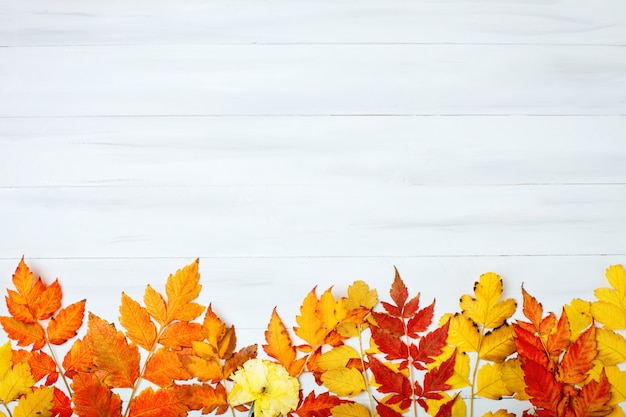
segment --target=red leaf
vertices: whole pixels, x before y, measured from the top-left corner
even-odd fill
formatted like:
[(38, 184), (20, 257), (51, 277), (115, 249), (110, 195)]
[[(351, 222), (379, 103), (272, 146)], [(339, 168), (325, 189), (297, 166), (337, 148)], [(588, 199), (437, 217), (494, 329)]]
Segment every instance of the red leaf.
[(437, 368), (435, 368), (426, 373), (424, 377), (423, 388), (423, 397), (437, 400), (441, 398), (441, 392), (449, 390), (452, 387), (446, 382), (451, 378), (454, 373), (454, 369), (456, 356), (456, 352), (451, 355), (451, 357), (445, 361)]
[(376, 411), (377, 411), (379, 416), (382, 417), (403, 417), (403, 414), (400, 413), (396, 411), (390, 407), (384, 404), (379, 402), (376, 407)]
[(550, 355), (554, 357), (560, 356), (561, 352), (567, 349), (570, 343), (570, 329), (568, 320), (564, 308), (556, 327), (555, 333), (549, 333), (547, 344), (547, 349)]
[(301, 417), (328, 417), (332, 415), (331, 410), (334, 407), (340, 404), (349, 402), (349, 401), (341, 399), (333, 395), (328, 392), (324, 392), (316, 396), (314, 391), (311, 391), (294, 412)]
[(562, 396), (562, 383), (555, 382), (552, 374), (543, 366), (531, 360), (522, 361), (522, 368), (524, 372), (524, 378), (527, 385), (526, 389), (526, 393), (531, 397), (530, 400), (533, 405), (538, 408), (547, 410), (556, 414), (556, 407)]
[(458, 396), (458, 392), (453, 398), (442, 405), (440, 407), (435, 417), (452, 417), (452, 410)]
[(387, 360), (396, 360), (398, 359), (406, 361), (409, 355), (408, 347), (399, 337), (395, 337), (386, 332), (384, 329), (372, 326), (371, 331), (372, 337), (382, 353), (384, 353)]
[(549, 362), (548, 358), (544, 350), (540, 339), (517, 324), (512, 325), (516, 336), (515, 341), (516, 349), (521, 360), (523, 361), (527, 359), (537, 363), (545, 368), (548, 368)]
[(372, 312), (372, 316), (376, 322), (376, 326), (382, 329), (392, 337), (398, 337), (404, 334), (404, 328), (402, 320), (389, 314), (376, 312)]
[(403, 318), (407, 318), (411, 317), (415, 315), (419, 308), (420, 295), (418, 292), (418, 294), (406, 303), (403, 310), (402, 315)]
[(416, 354), (412, 354), (413, 364), (416, 368), (421, 369), (419, 362), (426, 364), (433, 362), (432, 358), (441, 354), (444, 346), (446, 346), (446, 341), (448, 336), (449, 324), (450, 324), (448, 320), (444, 325), (430, 332), (420, 339), (419, 348)]
[(603, 370), (600, 376), (600, 381), (592, 380), (586, 385), (582, 389), (579, 396), (571, 398), (571, 407), (576, 416), (585, 417), (598, 417), (607, 415), (613, 411), (613, 407), (607, 405), (611, 399), (611, 386)]
[(434, 314), (435, 300), (430, 305), (420, 310), (412, 317), (408, 320), (407, 327), (407, 332), (409, 337), (415, 338), (419, 336), (419, 333), (425, 332), (432, 323)]
[[(395, 276), (390, 291), (390, 295), (396, 306), (402, 311), (403, 308), (408, 297), (408, 290), (400, 276), (398, 269), (394, 267), (395, 272)], [(399, 315), (398, 313), (394, 315)]]
[(55, 387), (54, 388), (54, 395), (53, 397), (54, 407), (51, 409), (52, 415), (51, 417), (71, 417), (73, 414), (73, 412), (70, 399), (62, 391)]
[(402, 374), (394, 371), (386, 366), (373, 356), (369, 356), (369, 363), (371, 371), (377, 384), (379, 384), (378, 391), (382, 393), (389, 393), (400, 394), (407, 398), (411, 398), (412, 394), (411, 384), (408, 378)]

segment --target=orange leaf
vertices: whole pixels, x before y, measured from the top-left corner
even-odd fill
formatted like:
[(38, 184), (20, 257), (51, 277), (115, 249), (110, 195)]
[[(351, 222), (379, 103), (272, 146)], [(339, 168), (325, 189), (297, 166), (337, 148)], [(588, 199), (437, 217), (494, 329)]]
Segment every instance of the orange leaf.
[(603, 369), (600, 377), (600, 381), (592, 380), (586, 385), (582, 389), (579, 396), (572, 398), (571, 406), (576, 416), (593, 417), (599, 417), (607, 415), (613, 411), (613, 407), (608, 404), (611, 399), (611, 386)]
[(227, 360), (224, 363), (222, 372), (224, 378), (229, 378), (231, 374), (235, 371), (241, 366), (249, 359), (257, 357), (257, 345), (250, 345), (239, 350)]
[(226, 331), (226, 326), (218, 316), (213, 312), (211, 303), (209, 304), (203, 322), (203, 335), (210, 345), (214, 347), (217, 350), (219, 343), (223, 336)]
[(565, 309), (563, 309), (561, 316), (557, 324), (554, 332), (548, 335), (547, 345), (547, 349), (550, 355), (554, 357), (559, 357), (562, 351), (566, 350), (570, 343), (570, 328)]
[(74, 376), (72, 386), (73, 392), (72, 399), (74, 403), (74, 413), (80, 417), (121, 417), (121, 400), (118, 394), (115, 394), (94, 375), (81, 372)]
[(51, 411), (53, 417), (72, 417), (73, 413), (71, 402), (65, 393), (58, 388), (54, 387), (54, 391), (53, 398), (54, 406)]
[(145, 379), (161, 387), (170, 387), (174, 382), (174, 380), (186, 380), (191, 378), (191, 374), (185, 369), (177, 353), (160, 347), (147, 362), (144, 374)]
[(41, 320), (45, 320), (50, 318), (61, 306), (61, 300), (62, 296), (60, 284), (57, 279), (49, 286), (44, 289), (39, 297), (35, 300), (32, 303), (33, 312), (36, 319)]
[(22, 257), (14, 274), (12, 278), (13, 283), (19, 294), (24, 298), (23, 302), (26, 303), (29, 301), (29, 294), (35, 282), (34, 276)]
[(562, 381), (568, 384), (577, 384), (584, 381), (587, 377), (587, 373), (593, 366), (592, 361), (597, 356), (596, 339), (596, 327), (592, 326), (581, 334), (577, 340), (573, 343), (563, 357), (560, 366), (560, 371), (557, 375), (558, 380)]
[(141, 392), (130, 404), (130, 408), (129, 417), (182, 417), (187, 415), (188, 408), (181, 402), (175, 390), (169, 389), (159, 389), (155, 392), (150, 386)]
[(137, 302), (123, 292), (120, 309), (120, 323), (126, 330), (126, 334), (130, 340), (148, 351), (152, 350), (156, 341), (157, 335), (157, 331), (156, 327), (150, 318), (148, 311)]
[(32, 323), (37, 322), (29, 307), (26, 300), (20, 295), (16, 292), (9, 289), (7, 291), (8, 295), (6, 298), (6, 302), (7, 308), (12, 317), (24, 323)]
[(539, 330), (541, 324), (543, 313), (543, 308), (541, 304), (522, 287), (523, 301), (523, 312), (524, 316), (530, 320), (536, 330)]
[(178, 350), (184, 347), (191, 347), (193, 341), (199, 341), (203, 340), (202, 327), (199, 323), (176, 322), (166, 327), (159, 338), (159, 343), (168, 348)]
[(62, 364), (67, 377), (72, 378), (77, 372), (82, 371), (86, 372), (93, 366), (93, 354), (89, 348), (87, 343), (80, 339), (75, 341), (70, 349), (65, 356)]
[(38, 322), (27, 324), (10, 317), (0, 317), (0, 323), (8, 337), (13, 340), (17, 341), (18, 346), (24, 347), (33, 344), (32, 350), (40, 350), (45, 344), (45, 334), (43, 329)]
[[(264, 351), (271, 357), (277, 360), (288, 370), (296, 358), (296, 350), (292, 343), (291, 339), (284, 324), (274, 308), (267, 330), (265, 332), (265, 337), (267, 344), (263, 345)], [(296, 377), (298, 374), (289, 374)]]
[(60, 310), (56, 316), (50, 320), (47, 330), (49, 342), (53, 344), (60, 345), (64, 343), (68, 340), (76, 336), (78, 330), (82, 325), (84, 316), (86, 300), (83, 299)]
[(332, 414), (331, 409), (336, 406), (343, 403), (348, 403), (349, 401), (341, 399), (327, 392), (324, 392), (316, 396), (314, 391), (311, 391), (304, 399), (299, 407), (294, 412), (300, 417), (330, 417)]
[(175, 320), (190, 321), (198, 317), (204, 309), (201, 305), (192, 302), (199, 294), (202, 286), (199, 283), (200, 276), (198, 272), (198, 268), (199, 260), (197, 259), (177, 272), (173, 275), (169, 276), (166, 284), (167, 306), (167, 314), (165, 322), (168, 324)]
[(202, 382), (211, 381), (209, 382), (215, 383), (223, 379), (222, 364), (215, 358), (204, 359), (196, 356), (188, 355), (183, 357), (183, 362), (187, 370), (197, 379)]
[(202, 410), (202, 414), (208, 414), (214, 412), (217, 414), (224, 414), (228, 409), (227, 392), (221, 383), (218, 383), (215, 388), (207, 384), (197, 385), (191, 385), (175, 387), (175, 390), (181, 394), (182, 400), (188, 407), (191, 410)]
[(88, 324), (87, 341), (89, 348), (93, 354), (93, 362), (100, 371), (105, 375), (103, 381), (107, 386), (122, 388), (132, 388), (139, 374), (139, 366), (140, 356), (137, 346), (130, 346), (122, 332), (116, 330), (114, 325), (109, 323), (90, 313)]
[(13, 363), (24, 362), (29, 362), (31, 374), (36, 382), (47, 376), (45, 383), (48, 387), (56, 382), (58, 375), (56, 365), (52, 358), (44, 352), (40, 351), (29, 352), (24, 350), (21, 350), (13, 352)]
[(157, 321), (162, 327), (166, 325), (167, 315), (167, 310), (166, 303), (161, 294), (160, 294), (149, 285), (146, 288), (144, 296), (144, 302), (147, 311), (153, 319)]

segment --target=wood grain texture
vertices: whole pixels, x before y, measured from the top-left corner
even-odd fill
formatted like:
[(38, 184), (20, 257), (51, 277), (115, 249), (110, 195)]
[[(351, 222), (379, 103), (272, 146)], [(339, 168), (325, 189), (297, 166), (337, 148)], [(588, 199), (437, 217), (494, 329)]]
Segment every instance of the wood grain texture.
[[(603, 272), (609, 265), (626, 262), (626, 11), (623, 1), (473, 0), (362, 0), (242, 1), (169, 0), (68, 0), (56, 2), (0, 0), (0, 289), (6, 287), (21, 255), (45, 279), (61, 278), (67, 302), (88, 297), (88, 309), (116, 322), (121, 291), (140, 299), (146, 284), (162, 287), (168, 275), (199, 256), (204, 288), (200, 300), (238, 328), (240, 344), (260, 343), (273, 306), (291, 326), (303, 296), (315, 285), (342, 293), (353, 280), (363, 279), (385, 296), (397, 266), (410, 289), (428, 300), (437, 297), (437, 314), (458, 310), (457, 300), (483, 272), (496, 271), (504, 278), (506, 295), (520, 300), (520, 285), (541, 298), (547, 310), (557, 311), (574, 297), (593, 299), (593, 288), (606, 285)], [(507, 400), (495, 405), (518, 413), (528, 405)], [(477, 400), (477, 414), (495, 406), (492, 402)]]

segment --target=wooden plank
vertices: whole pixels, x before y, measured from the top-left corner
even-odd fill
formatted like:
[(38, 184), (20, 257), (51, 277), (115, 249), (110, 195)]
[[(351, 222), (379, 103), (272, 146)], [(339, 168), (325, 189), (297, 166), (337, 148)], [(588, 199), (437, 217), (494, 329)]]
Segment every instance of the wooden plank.
[(545, 115), (621, 115), (626, 113), (626, 55), (623, 47), (591, 47), (479, 45), (298, 45), (232, 46), (179, 45), (175, 46), (137, 46), (33, 48), (0, 48), (0, 78), (5, 86), (0, 97), (0, 117), (32, 117), (161, 115), (377, 115), (453, 115), (457, 114), (488, 115), (532, 114)]
[(76, 187), (124, 186), (133, 187), (188, 186), (257, 186), (363, 185), (564, 184), (626, 183), (626, 118), (620, 117), (407, 117), (348, 117), (292, 118), (288, 117), (204, 118), (80, 118), (0, 119), (0, 148), (4, 157), (0, 169), (0, 187)]
[(26, 250), (29, 257), (163, 257), (268, 256), (272, 257), (333, 256), (434, 256), (535, 255), (565, 254), (574, 255), (626, 253), (623, 236), (626, 231), (626, 185), (518, 186), (474, 186), (312, 185), (307, 186), (128, 187), (0, 189), (0, 228), (3, 232), (0, 257), (16, 257)]
[(28, 45), (180, 44), (233, 43), (521, 43), (610, 44), (623, 43), (626, 38), (626, 20), (620, 0), (607, 0), (591, 4), (584, 0), (563, 2), (527, 1), (478, 2), (469, 0), (438, 1), (388, 0), (383, 3), (372, 0), (359, 1), (311, 0), (298, 1), (276, 0), (263, 2), (246, 0), (236, 2), (190, 0), (171, 2), (166, 0), (142, 1), (113, 0), (105, 2), (71, 0), (46, 4), (36, 0), (24, 0), (17, 2), (0, 2), (0, 45), (11, 46)]

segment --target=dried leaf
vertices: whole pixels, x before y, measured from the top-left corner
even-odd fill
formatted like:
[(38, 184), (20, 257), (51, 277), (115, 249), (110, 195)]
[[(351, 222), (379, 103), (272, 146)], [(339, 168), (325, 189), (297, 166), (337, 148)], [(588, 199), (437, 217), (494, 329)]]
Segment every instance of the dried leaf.
[(24, 323), (13, 318), (9, 317), (0, 317), (0, 323), (8, 337), (13, 340), (17, 341), (18, 346), (26, 347), (25, 346), (33, 345), (32, 350), (40, 350), (45, 344), (45, 335), (44, 330), (39, 323)]
[(623, 336), (612, 331), (600, 328), (596, 330), (596, 338), (598, 354), (597, 359), (601, 361), (603, 364), (608, 366), (613, 365), (617, 365), (626, 361), (626, 340)]
[(345, 368), (350, 360), (360, 358), (359, 353), (353, 348), (347, 345), (343, 345), (334, 348), (331, 350), (321, 355), (317, 360), (317, 365), (325, 371), (336, 369)]
[(311, 391), (304, 399), (302, 402), (294, 412), (300, 417), (331, 417), (329, 416), (337, 417), (336, 411), (337, 412), (341, 413), (341, 410), (337, 410), (336, 407), (341, 404), (347, 404), (348, 402), (326, 392), (321, 393), (316, 396), (314, 391)]
[(69, 351), (65, 356), (62, 364), (66, 375), (71, 378), (79, 371), (87, 372), (93, 366), (93, 358), (94, 356), (88, 345), (85, 341), (79, 339), (75, 341)]
[(168, 348), (176, 350), (179, 350), (186, 347), (192, 347), (192, 343), (195, 341), (199, 341), (203, 340), (202, 324), (180, 321), (171, 324), (166, 327), (159, 338), (159, 343)]
[(368, 285), (363, 281), (358, 280), (348, 287), (347, 292), (348, 296), (345, 302), (346, 308), (350, 310), (356, 309), (359, 307), (364, 307), (367, 309), (372, 309), (378, 302), (377, 290), (373, 289), (370, 290)]
[(293, 344), (286, 328), (274, 307), (265, 335), (266, 344), (262, 346), (265, 352), (271, 357), (277, 360), (287, 369), (291, 376), (297, 376), (302, 369), (292, 369), (292, 365), (296, 358), (296, 350)]
[(596, 328), (593, 326), (581, 334), (579, 338), (571, 345), (569, 349), (564, 355), (561, 362), (559, 372), (557, 376), (558, 380), (568, 384), (578, 384), (586, 379), (586, 373), (593, 367), (592, 362), (595, 358), (597, 354), (596, 345)]
[(315, 289), (313, 289), (306, 296), (300, 308), (300, 315), (296, 316), (296, 321), (298, 326), (294, 327), (295, 334), (309, 344), (308, 345), (312, 347), (319, 346), (323, 341), (327, 333), (327, 329), (324, 327), (323, 322), (320, 318), (317, 309), (318, 300), (315, 293)]
[(507, 325), (503, 325), (484, 336), (480, 345), (479, 357), (484, 360), (501, 363), (502, 362), (515, 351), (515, 343), (513, 337), (514, 333), (513, 328)]

